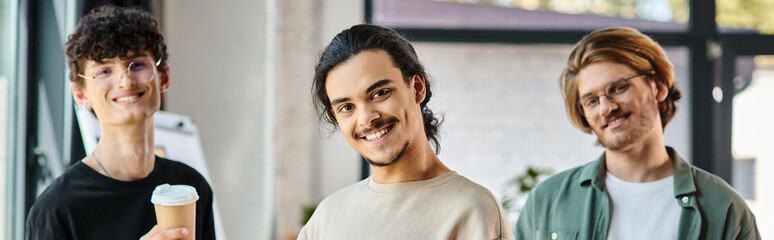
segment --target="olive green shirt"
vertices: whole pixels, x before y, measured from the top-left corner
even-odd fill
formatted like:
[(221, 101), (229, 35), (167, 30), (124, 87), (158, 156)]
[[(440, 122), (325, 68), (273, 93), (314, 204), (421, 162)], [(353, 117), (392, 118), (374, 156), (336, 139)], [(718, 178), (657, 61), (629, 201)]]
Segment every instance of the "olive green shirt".
[[(552, 176), (541, 183), (533, 190), (519, 216), (515, 229), (515, 239), (606, 239), (611, 218), (610, 198), (605, 190), (606, 165), (604, 152), (597, 160)], [(675, 202), (683, 207), (678, 228), (678, 239), (760, 239), (760, 235), (753, 215), (742, 198), (725, 181), (718, 177), (688, 164), (672, 148), (666, 147), (673, 164)]]

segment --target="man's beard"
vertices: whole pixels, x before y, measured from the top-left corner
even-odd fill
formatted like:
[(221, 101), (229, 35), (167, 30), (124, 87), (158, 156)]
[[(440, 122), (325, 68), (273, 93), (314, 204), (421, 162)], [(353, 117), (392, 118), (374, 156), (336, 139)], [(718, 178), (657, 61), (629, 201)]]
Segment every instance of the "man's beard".
[[(614, 110), (614, 112), (610, 114), (611, 117), (624, 115), (630, 113), (629, 119), (627, 121), (636, 125), (629, 126), (628, 130), (624, 132), (623, 136), (617, 139), (607, 139), (602, 135), (595, 132), (597, 136), (597, 144), (602, 146), (611, 151), (618, 151), (626, 149), (639, 140), (649, 131), (654, 127), (656, 117), (658, 117), (658, 112), (657, 105), (647, 104), (639, 111), (642, 115), (636, 115), (632, 112), (621, 108)], [(647, 103), (654, 102), (655, 98), (651, 95), (648, 96)], [(638, 120), (640, 122), (632, 122)]]
[(390, 161), (385, 163), (379, 162), (374, 161), (364, 156), (364, 158), (370, 165), (378, 167), (382, 167), (389, 166), (397, 162), (405, 153), (409, 145), (409, 141), (406, 141), (401, 151), (396, 154), (394, 158)]

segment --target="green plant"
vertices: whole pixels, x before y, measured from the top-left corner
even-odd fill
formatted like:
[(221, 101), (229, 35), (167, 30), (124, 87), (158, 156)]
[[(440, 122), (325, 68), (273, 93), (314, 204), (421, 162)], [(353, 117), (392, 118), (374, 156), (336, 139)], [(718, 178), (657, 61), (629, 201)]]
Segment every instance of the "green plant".
[(309, 220), (312, 216), (317, 207), (317, 204), (312, 205), (302, 206), (302, 217), (301, 226), (304, 226)]
[(538, 169), (529, 165), (525, 172), (513, 178), (506, 183), (506, 187), (501, 202), (503, 208), (506, 213), (511, 213), (520, 211), (523, 203), (519, 204), (519, 201), (526, 199), (530, 191), (535, 188), (542, 179), (543, 176), (550, 176), (554, 171), (550, 169)]

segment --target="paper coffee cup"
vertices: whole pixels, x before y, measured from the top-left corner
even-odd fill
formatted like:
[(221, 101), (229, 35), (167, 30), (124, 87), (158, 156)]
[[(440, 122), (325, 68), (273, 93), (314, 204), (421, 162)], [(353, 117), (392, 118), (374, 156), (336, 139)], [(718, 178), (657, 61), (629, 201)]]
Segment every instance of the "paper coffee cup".
[(175, 185), (163, 184), (156, 187), (152, 194), (151, 201), (155, 206), (156, 217), (159, 227), (163, 230), (184, 227), (188, 229), (190, 234), (183, 240), (191, 240), (195, 239), (196, 223), (196, 202), (199, 198), (195, 188), (187, 185)]

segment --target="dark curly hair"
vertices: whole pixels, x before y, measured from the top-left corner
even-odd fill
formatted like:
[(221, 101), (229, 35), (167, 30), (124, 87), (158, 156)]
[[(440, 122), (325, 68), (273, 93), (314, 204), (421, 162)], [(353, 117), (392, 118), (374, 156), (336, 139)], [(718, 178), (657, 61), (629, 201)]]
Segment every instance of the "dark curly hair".
[(436, 153), (440, 153), (439, 130), (442, 121), (437, 118), (427, 105), (432, 96), (431, 85), (424, 68), (418, 59), (415, 50), (408, 40), (394, 30), (374, 25), (360, 24), (338, 33), (321, 54), (320, 58), (315, 68), (315, 75), (313, 81), (312, 92), (314, 105), (319, 114), (320, 119), (336, 127), (337, 123), (335, 117), (331, 111), (332, 107), (325, 86), (328, 72), (340, 64), (349, 60), (362, 51), (371, 50), (383, 50), (391, 56), (393, 63), (401, 72), (405, 82), (408, 83), (411, 77), (418, 75), (425, 79), (426, 97), (420, 104), (425, 134), (432, 143)]
[(94, 9), (88, 14), (82, 17), (74, 32), (70, 35), (66, 44), (66, 56), (70, 74), (70, 80), (83, 87), (83, 79), (77, 76), (83, 72), (83, 65), (86, 60), (92, 60), (99, 62), (104, 59), (109, 59), (117, 56), (125, 60), (129, 52), (137, 53), (148, 50), (153, 56), (154, 60), (162, 59), (157, 69), (163, 73), (168, 55), (166, 46), (159, 30), (157, 21), (147, 12), (138, 7), (130, 8), (119, 7), (112, 5), (106, 5)]

